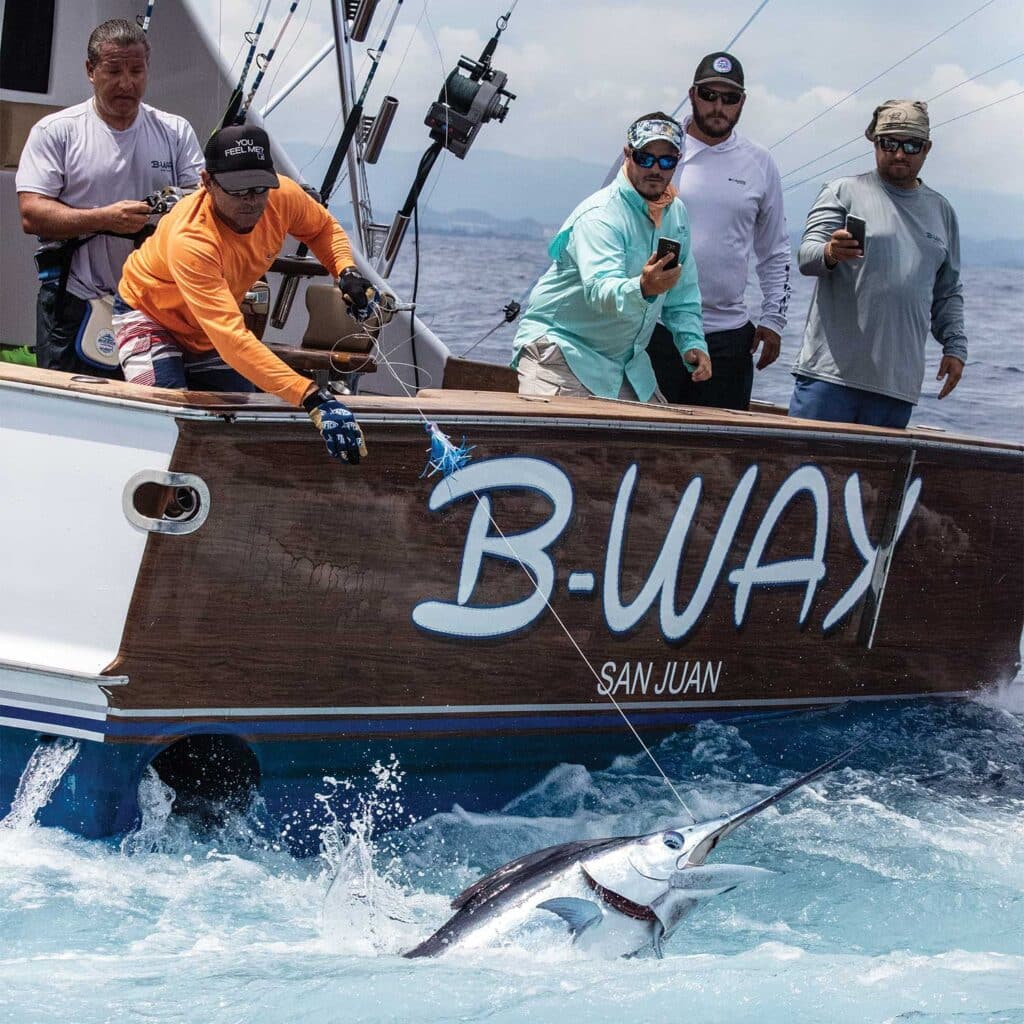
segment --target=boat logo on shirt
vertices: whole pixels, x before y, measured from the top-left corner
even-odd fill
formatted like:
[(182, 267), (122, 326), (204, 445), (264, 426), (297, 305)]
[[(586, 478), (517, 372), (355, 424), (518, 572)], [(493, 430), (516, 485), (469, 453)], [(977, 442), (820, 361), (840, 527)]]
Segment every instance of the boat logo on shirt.
[(726, 180), (745, 186), (747, 184), (746, 180), (730, 177)]

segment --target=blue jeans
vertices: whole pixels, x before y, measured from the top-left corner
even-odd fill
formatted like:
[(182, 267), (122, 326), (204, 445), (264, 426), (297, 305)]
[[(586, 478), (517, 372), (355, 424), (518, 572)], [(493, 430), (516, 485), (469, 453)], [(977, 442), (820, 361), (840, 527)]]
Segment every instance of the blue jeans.
[(789, 407), (789, 416), (815, 420), (850, 423), (902, 429), (907, 426), (914, 407), (912, 403), (884, 395), (826, 381), (821, 381), (797, 375)]

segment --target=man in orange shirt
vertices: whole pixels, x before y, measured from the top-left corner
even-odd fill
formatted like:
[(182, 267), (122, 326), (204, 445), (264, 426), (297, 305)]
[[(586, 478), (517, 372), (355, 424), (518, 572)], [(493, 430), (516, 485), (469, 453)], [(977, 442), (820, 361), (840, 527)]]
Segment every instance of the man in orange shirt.
[(201, 190), (179, 202), (161, 221), (154, 235), (126, 260), (114, 308), (114, 329), (125, 380), (150, 386), (221, 391), (253, 391), (255, 386), (307, 411), (324, 438), (330, 454), (356, 464), (363, 449), (362, 435), (353, 415), (333, 394), (293, 371), (246, 328), (238, 303), (276, 258), (287, 234), (304, 242), (336, 278), (352, 316), (365, 320), (376, 308), (377, 290), (356, 270), (348, 237), (334, 218), (293, 180), (276, 175), (266, 132), (252, 125), (223, 128), (207, 142)]

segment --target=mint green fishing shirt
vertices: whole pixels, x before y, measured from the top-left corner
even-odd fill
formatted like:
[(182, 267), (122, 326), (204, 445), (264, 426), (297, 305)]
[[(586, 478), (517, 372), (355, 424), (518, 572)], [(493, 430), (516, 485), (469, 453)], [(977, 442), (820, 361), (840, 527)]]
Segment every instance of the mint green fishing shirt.
[[(553, 262), (534, 288), (513, 343), (514, 355), (511, 366), (517, 366), (523, 346), (544, 336), (558, 345), (571, 370), (595, 396), (617, 398), (625, 377), (641, 401), (649, 401), (657, 384), (646, 348), (658, 319), (670, 330), (680, 354), (693, 348), (708, 352), (702, 329), (701, 302), (687, 213), (679, 198), (664, 209), (660, 228), (653, 225), (646, 202), (621, 170), (613, 183), (587, 198), (573, 211), (547, 249)], [(640, 290), (640, 272), (656, 249), (659, 236), (675, 239), (681, 243), (682, 272), (676, 285), (668, 292), (645, 299)]]

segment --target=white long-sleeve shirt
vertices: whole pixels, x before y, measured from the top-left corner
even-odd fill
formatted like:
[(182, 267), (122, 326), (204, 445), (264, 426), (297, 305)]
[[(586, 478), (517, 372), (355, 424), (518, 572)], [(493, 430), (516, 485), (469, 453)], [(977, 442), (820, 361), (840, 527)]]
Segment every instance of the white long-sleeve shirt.
[[(673, 181), (689, 214), (702, 301), (705, 334), (736, 329), (747, 323), (750, 318), (744, 299), (750, 257), (753, 252), (762, 293), (762, 305), (758, 324), (781, 334), (785, 328), (790, 289), (789, 280), (791, 253), (783, 205), (780, 175), (774, 160), (767, 150), (733, 131), (727, 139), (710, 147), (684, 132), (683, 152)], [(691, 122), (689, 116), (683, 123), (685, 129)]]

